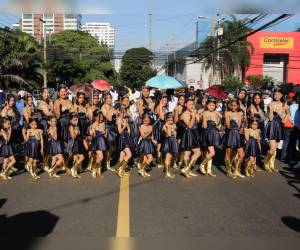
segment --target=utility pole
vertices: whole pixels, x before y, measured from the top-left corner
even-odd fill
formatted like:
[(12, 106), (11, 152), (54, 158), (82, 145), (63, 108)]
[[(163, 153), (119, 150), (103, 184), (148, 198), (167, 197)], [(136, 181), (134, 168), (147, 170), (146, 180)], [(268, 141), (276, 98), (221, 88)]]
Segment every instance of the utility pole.
[[(212, 15), (211, 18), (211, 29), (210, 34), (212, 38), (213, 47), (212, 60), (212, 81), (214, 81), (215, 77), (215, 51), (214, 53), (215, 49), (215, 24), (214, 15)], [(209, 81), (209, 88), (211, 85), (211, 81)]]
[(149, 25), (148, 23), (149, 27), (149, 50), (152, 51), (152, 15), (153, 14), (149, 13), (149, 21), (148, 19)]
[(222, 72), (223, 68), (222, 70), (222, 65), (220, 61), (221, 57), (220, 59), (220, 54), (219, 50), (220, 46), (220, 38), (223, 34), (222, 20), (224, 19), (220, 18), (220, 14), (216, 15), (218, 16), (217, 25), (217, 35), (216, 33), (217, 39), (217, 62), (219, 66), (219, 77), (220, 75), (219, 79), (221, 80), (221, 85), (222, 83), (223, 78), (222, 75), (223, 75)]
[(44, 71), (43, 77), (44, 79), (44, 85), (42, 86), (47, 87), (47, 78), (46, 63), (47, 58), (45, 57), (47, 56), (46, 49), (47, 44), (46, 43), (46, 24), (45, 26), (46, 22), (42, 19), (40, 17), (40, 20), (43, 24), (43, 34), (44, 44), (43, 48), (44, 46), (43, 50), (44, 54), (43, 52), (44, 58), (44, 68), (45, 66)]

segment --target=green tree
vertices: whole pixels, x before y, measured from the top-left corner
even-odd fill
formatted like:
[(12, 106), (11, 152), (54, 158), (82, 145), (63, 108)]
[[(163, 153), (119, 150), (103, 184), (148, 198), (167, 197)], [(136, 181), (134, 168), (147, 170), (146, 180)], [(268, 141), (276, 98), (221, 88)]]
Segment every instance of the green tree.
[(250, 86), (252, 86), (256, 88), (259, 88), (269, 84), (274, 81), (273, 77), (267, 76), (257, 75), (253, 74), (255, 75), (250, 75), (245, 78), (250, 82)]
[(120, 70), (120, 77), (123, 84), (129, 87), (133, 88), (137, 88), (145, 84), (147, 80), (156, 75), (156, 71), (151, 66), (153, 58), (153, 53), (146, 48), (140, 47), (142, 48), (133, 48), (126, 51), (122, 59), (122, 66)]
[[(250, 64), (251, 54), (253, 54), (254, 49), (252, 44), (247, 41), (247, 39), (243, 39), (219, 51), (220, 59), (219, 61), (217, 57), (217, 53), (210, 53), (210, 55), (204, 59), (204, 65), (205, 69), (211, 68), (214, 64), (219, 69), (221, 74), (221, 78), (223, 79), (236, 73), (240, 73), (242, 81), (243, 82), (245, 78), (245, 72), (247, 68)], [(245, 24), (248, 19), (244, 19), (238, 20), (233, 14), (230, 20), (226, 20), (223, 24), (223, 35), (219, 37), (220, 41), (220, 47), (224, 46), (228, 44), (234, 40), (246, 34), (252, 30)], [(208, 52), (213, 52), (217, 45), (217, 37), (209, 37), (200, 45), (205, 55)]]
[(25, 88), (30, 90), (38, 87), (42, 86), (43, 78), (43, 68), (42, 51), (41, 47), (35, 39), (31, 36), (23, 32), (18, 29), (11, 30), (8, 28), (0, 30), (0, 80), (1, 88), (7, 89), (18, 88)]
[(110, 61), (108, 47), (99, 45), (96, 39), (87, 33), (80, 31), (62, 31), (64, 32), (57, 33), (51, 36), (51, 41), (48, 47), (48, 57), (47, 66), (49, 73), (49, 78), (53, 81), (58, 77), (62, 82), (75, 83), (100, 79), (108, 80), (112, 84), (116, 84), (116, 73)]
[(224, 86), (229, 89), (238, 89), (244, 86), (244, 85), (241, 81), (239, 77), (235, 76), (229, 76), (225, 78), (223, 82)]

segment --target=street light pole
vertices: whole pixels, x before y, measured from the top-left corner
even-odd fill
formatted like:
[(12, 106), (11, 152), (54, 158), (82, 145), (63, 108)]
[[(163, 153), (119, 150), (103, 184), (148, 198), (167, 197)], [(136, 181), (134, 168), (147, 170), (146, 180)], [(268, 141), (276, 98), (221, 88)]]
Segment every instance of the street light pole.
[(196, 28), (196, 48), (199, 48), (199, 20), (202, 19), (203, 20), (204, 19), (208, 19), (204, 16), (199, 16), (197, 17)]
[(43, 48), (44, 66), (44, 72), (43, 76), (44, 82), (43, 86), (46, 87), (47, 87), (47, 78), (46, 63), (47, 58), (46, 49), (47, 44), (46, 41), (46, 27), (45, 23), (47, 23), (42, 19), (40, 17), (40, 20), (43, 24), (43, 32), (44, 44)]

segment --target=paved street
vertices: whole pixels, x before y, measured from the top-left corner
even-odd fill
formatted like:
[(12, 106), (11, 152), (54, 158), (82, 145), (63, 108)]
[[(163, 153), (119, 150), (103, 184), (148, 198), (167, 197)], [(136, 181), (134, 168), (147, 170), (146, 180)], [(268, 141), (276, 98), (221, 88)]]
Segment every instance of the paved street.
[(1, 236), (28, 238), (44, 236), (49, 237), (41, 242), (31, 241), (26, 243), (28, 248), (24, 247), (21, 249), (51, 249), (52, 240), (69, 240), (77, 245), (84, 242), (96, 247), (101, 240), (116, 236), (118, 224), (132, 237), (144, 238), (151, 237), (203, 237), (224, 238), (228, 237), (239, 238), (248, 237), (267, 238), (278, 237), (299, 239), (300, 225), (300, 189), (299, 172), (295, 172), (281, 163), (281, 174), (268, 174), (260, 171), (255, 178), (235, 181), (229, 179), (219, 170), (214, 169), (217, 175), (215, 179), (202, 176), (191, 179), (187, 179), (177, 175), (175, 180), (164, 179), (161, 170), (153, 169), (151, 178), (145, 179), (139, 177), (134, 169), (129, 179), (129, 188), (124, 184), (122, 188), (128, 188), (129, 196), (129, 223), (121, 219), (126, 209), (126, 197), (119, 198), (120, 181), (112, 172), (105, 173), (105, 178), (96, 180), (92, 179), (89, 173), (82, 174), (83, 179), (75, 180), (65, 173), (60, 180), (49, 179), (44, 173), (39, 181), (33, 181), (26, 172), (16, 176), (9, 182), (0, 181), (1, 198), (0, 205), (1, 209), (0, 226)]

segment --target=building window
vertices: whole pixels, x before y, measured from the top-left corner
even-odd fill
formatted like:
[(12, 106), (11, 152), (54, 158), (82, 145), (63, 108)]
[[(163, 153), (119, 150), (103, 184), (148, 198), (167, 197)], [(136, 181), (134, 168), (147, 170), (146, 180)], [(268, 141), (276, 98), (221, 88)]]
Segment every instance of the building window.
[(23, 14), (23, 19), (32, 19), (32, 14)]

